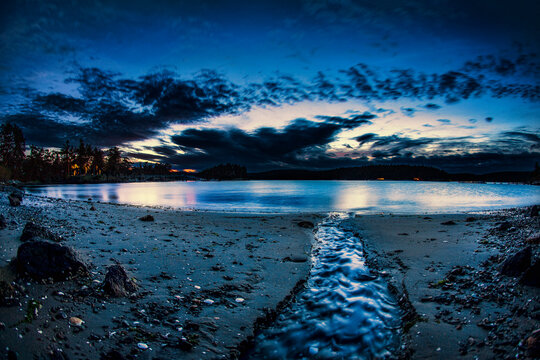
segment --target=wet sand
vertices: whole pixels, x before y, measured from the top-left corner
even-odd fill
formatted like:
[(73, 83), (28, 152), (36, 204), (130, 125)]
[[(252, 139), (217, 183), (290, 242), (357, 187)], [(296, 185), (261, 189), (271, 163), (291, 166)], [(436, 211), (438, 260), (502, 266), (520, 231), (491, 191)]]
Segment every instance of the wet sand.
[(463, 359), (522, 358), (527, 356), (527, 341), (532, 332), (540, 328), (540, 288), (519, 284), (518, 278), (500, 275), (500, 264), (507, 258), (528, 245), (533, 247), (533, 260), (538, 257), (538, 245), (526, 240), (540, 231), (540, 219), (529, 215), (529, 208), (480, 215), (380, 215), (358, 216), (348, 221), (357, 229), (365, 244), (367, 257), (372, 268), (381, 273), (395, 291), (402, 307), (404, 319), (403, 324), (402, 351), (396, 356), (417, 359)]
[[(7, 219), (8, 227), (0, 232), (0, 280), (15, 281), (22, 294), (13, 306), (0, 307), (0, 339), (2, 357), (11, 349), (22, 359), (47, 356), (53, 352), (66, 354), (68, 359), (98, 359), (109, 352), (111, 358), (175, 359), (235, 358), (249, 341), (256, 327), (271, 319), (274, 314), (304, 282), (309, 272), (311, 247), (313, 238), (312, 229), (297, 226), (300, 221), (317, 222), (319, 216), (306, 214), (284, 215), (256, 215), (183, 211), (104, 204), (91, 201), (67, 201), (26, 196), (21, 207), (10, 207), (5, 193), (0, 193), (0, 211)], [(40, 283), (20, 278), (8, 264), (14, 258), (21, 243), (19, 238), (27, 220), (42, 224), (66, 239), (61, 244), (74, 248), (90, 267), (90, 276), (54, 283)], [(108, 266), (118, 263), (123, 265), (139, 286), (139, 291), (131, 298), (111, 298), (102, 291), (102, 284)], [(73, 316), (84, 320), (83, 327), (71, 326), (68, 319)], [(151, 214), (156, 221), (144, 222), (138, 218)], [(37, 311), (32, 307), (37, 300)]]

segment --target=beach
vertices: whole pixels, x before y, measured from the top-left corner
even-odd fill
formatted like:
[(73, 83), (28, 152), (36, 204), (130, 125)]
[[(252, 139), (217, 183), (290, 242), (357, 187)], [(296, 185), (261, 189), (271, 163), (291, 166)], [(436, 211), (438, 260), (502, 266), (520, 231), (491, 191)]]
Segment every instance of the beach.
[[(264, 214), (191, 211), (101, 203), (92, 199), (62, 200), (25, 194), (21, 206), (10, 206), (7, 196), (11, 190), (0, 194), (0, 209), (8, 225), (0, 231), (0, 276), (3, 301), (0, 307), (0, 341), (3, 353), (19, 358), (92, 359), (171, 359), (238, 358), (249, 348), (258, 329), (271, 325), (273, 320), (304, 286), (310, 272), (312, 247), (317, 226), (326, 214)], [(364, 246), (364, 255), (371, 273), (383, 277), (401, 310), (400, 346), (390, 358), (521, 358), (537, 354), (540, 311), (540, 288), (525, 284), (523, 278), (538, 255), (538, 235), (540, 219), (527, 208), (501, 211), (470, 214), (420, 215), (351, 215), (342, 222), (343, 227), (353, 230)], [(69, 280), (31, 279), (22, 272), (14, 259), (20, 246), (34, 241), (20, 238), (28, 222), (40, 224), (55, 234), (48, 240), (73, 249), (88, 269), (84, 274), (76, 274)], [(106, 285), (109, 268), (120, 264), (126, 271), (134, 289), (115, 296)], [(513, 263), (511, 270), (523, 266), (514, 276), (501, 275), (501, 266), (508, 259), (529, 246), (531, 251), (528, 265)]]
[[(1, 193), (0, 208), (8, 227), (0, 231), (2, 271), (0, 280), (15, 284), (14, 302), (8, 306), (0, 306), (2, 356), (11, 350), (21, 359), (63, 354), (70, 359), (90, 359), (128, 357), (162, 359), (179, 358), (234, 358), (247, 346), (256, 328), (267, 323), (301, 286), (309, 272), (312, 228), (297, 226), (300, 221), (317, 222), (317, 215), (264, 215), (202, 212), (138, 207), (97, 203), (90, 200), (70, 201), (25, 196), (22, 206), (10, 207), (5, 193)], [(28, 221), (39, 223), (62, 237), (61, 245), (73, 248), (88, 267), (90, 274), (67, 281), (35, 281), (19, 276), (9, 263), (16, 257), (22, 231)], [(120, 263), (137, 283), (138, 291), (126, 297), (113, 297), (104, 292), (102, 286), (108, 266)], [(72, 316), (84, 321), (80, 327), (69, 322)], [(146, 215), (151, 215), (155, 221), (140, 221)]]
[[(402, 348), (397, 357), (419, 359), (450, 358), (479, 359), (504, 358), (536, 358), (538, 354), (538, 332), (533, 337), (533, 332), (540, 328), (540, 291), (538, 287), (539, 268), (528, 267), (537, 287), (524, 285), (520, 280), (527, 270), (517, 270), (514, 276), (501, 275), (502, 264), (518, 252), (530, 246), (532, 250), (531, 260), (538, 259), (538, 246), (540, 217), (531, 215), (531, 208), (502, 211), (474, 214), (416, 215), (363, 215), (347, 221), (363, 238), (366, 254), (370, 267), (386, 279), (399, 301), (402, 310), (403, 324)], [(514, 268), (522, 266), (518, 263), (513, 263)]]

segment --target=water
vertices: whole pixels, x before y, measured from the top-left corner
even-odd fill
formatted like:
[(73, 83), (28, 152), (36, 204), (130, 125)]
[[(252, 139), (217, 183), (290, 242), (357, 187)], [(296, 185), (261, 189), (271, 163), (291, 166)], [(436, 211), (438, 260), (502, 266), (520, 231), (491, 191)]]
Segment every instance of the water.
[(224, 211), (261, 212), (307, 212), (352, 211), (363, 213), (385, 212), (404, 213), (451, 213), (532, 205), (540, 202), (540, 190), (539, 186), (507, 184), (478, 184), (443, 182), (385, 181), (226, 181), (222, 182), (168, 182), (37, 186), (27, 188), (28, 192), (43, 196), (83, 200), (90, 198), (100, 201), (151, 206), (166, 206), (176, 208)]
[(315, 356), (319, 359), (364, 359), (383, 358), (398, 343), (397, 330), (399, 326), (399, 310), (382, 279), (372, 275), (366, 266), (361, 242), (356, 233), (343, 227), (341, 220), (348, 215), (342, 214), (333, 214), (319, 225), (316, 234), (316, 247), (314, 251), (314, 261), (306, 289), (297, 298), (286, 311), (280, 314), (275, 324), (257, 336), (254, 347), (246, 358), (281, 359), (294, 359), (311, 358)]

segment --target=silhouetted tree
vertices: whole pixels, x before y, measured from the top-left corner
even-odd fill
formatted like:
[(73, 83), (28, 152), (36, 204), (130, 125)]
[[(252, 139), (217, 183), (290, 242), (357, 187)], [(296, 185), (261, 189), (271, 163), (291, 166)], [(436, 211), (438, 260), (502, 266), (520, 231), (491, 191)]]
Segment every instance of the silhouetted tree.
[(7, 170), (5, 172), (11, 172), (11, 177), (18, 179), (20, 178), (22, 174), (23, 162), (25, 158), (25, 139), (21, 129), (16, 125), (8, 123), (2, 125), (0, 128), (0, 165)]

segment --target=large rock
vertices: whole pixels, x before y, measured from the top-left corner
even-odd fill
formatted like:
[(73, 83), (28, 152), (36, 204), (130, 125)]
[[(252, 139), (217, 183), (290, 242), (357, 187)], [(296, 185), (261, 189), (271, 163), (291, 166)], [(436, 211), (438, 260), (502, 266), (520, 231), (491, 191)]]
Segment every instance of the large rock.
[(9, 197), (8, 198), (10, 205), (15, 207), (20, 205), (22, 203), (23, 197), (23, 193), (21, 192), (16, 191), (7, 196)]
[(103, 288), (106, 293), (111, 296), (116, 297), (126, 297), (133, 293), (137, 291), (137, 286), (133, 280), (129, 278), (123, 266), (119, 265), (113, 265), (109, 267), (105, 277)]
[(43, 241), (31, 241), (23, 244), (18, 248), (16, 261), (17, 267), (20, 272), (38, 280), (51, 278), (56, 281), (68, 279), (79, 273), (86, 274), (88, 270), (86, 266), (78, 257), (74, 250), (68, 247), (59, 244)]
[(31, 222), (27, 222), (23, 230), (20, 240), (24, 242), (32, 240), (51, 240), (55, 242), (59, 242), (64, 240), (64, 238), (54, 233), (47, 228), (41, 225)]
[(533, 217), (539, 216), (540, 206), (538, 205), (534, 205), (533, 207), (532, 205), (530, 212), (530, 216)]
[(506, 259), (503, 263), (500, 270), (501, 274), (515, 277), (520, 275), (526, 270), (530, 267), (531, 263), (532, 250), (530, 246), (529, 246), (511, 256)]
[(525, 285), (536, 287), (540, 287), (540, 261), (538, 258), (535, 263), (526, 270), (520, 280), (520, 284), (521, 283)]
[(7, 222), (4, 216), (5, 215), (0, 214), (0, 229), (5, 229), (7, 226)]

